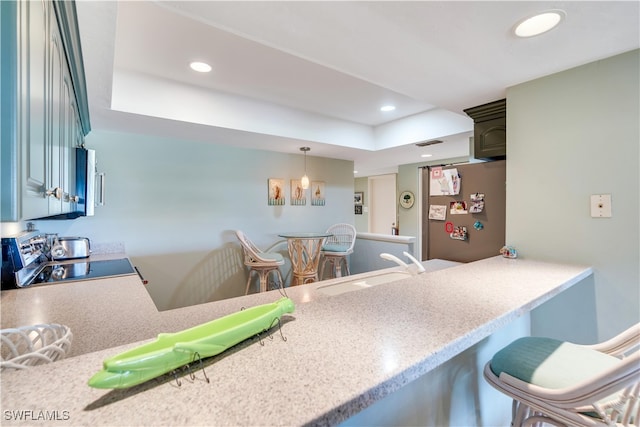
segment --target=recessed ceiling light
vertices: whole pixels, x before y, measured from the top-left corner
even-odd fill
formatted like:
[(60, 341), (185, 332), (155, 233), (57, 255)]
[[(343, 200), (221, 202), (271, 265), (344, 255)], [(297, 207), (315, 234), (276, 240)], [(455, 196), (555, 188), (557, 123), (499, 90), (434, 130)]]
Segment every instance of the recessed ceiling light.
[(549, 10), (524, 19), (517, 24), (514, 29), (514, 33), (519, 37), (524, 37), (522, 38), (530, 37), (542, 34), (556, 27), (564, 18), (566, 14), (563, 10)]
[(421, 157), (425, 158), (430, 157), (432, 157), (432, 154), (422, 154)]
[(190, 67), (195, 71), (204, 73), (209, 72), (213, 69), (212, 68), (209, 64), (202, 62), (192, 62), (191, 64), (190, 62)]
[(380, 111), (385, 112), (387, 112), (392, 111), (396, 109), (396, 107), (392, 105), (385, 105), (380, 108)]
[(359, 172), (356, 170), (354, 170), (353, 173), (356, 174)]

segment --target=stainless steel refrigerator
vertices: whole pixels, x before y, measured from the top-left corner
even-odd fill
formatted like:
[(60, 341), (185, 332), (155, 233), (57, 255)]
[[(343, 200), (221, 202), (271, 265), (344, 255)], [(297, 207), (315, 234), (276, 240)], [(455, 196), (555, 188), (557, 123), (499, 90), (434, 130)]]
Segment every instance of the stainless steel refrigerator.
[(423, 205), (422, 259), (441, 259), (462, 262), (469, 262), (497, 255), (505, 244), (506, 176), (506, 161), (500, 160), (491, 162), (462, 164), (439, 167), (426, 167), (422, 169)]

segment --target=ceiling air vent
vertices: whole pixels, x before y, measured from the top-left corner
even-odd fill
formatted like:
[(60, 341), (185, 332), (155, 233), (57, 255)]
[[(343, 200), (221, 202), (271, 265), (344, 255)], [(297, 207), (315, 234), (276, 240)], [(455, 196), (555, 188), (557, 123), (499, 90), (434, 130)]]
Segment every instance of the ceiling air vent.
[(437, 144), (443, 143), (443, 141), (439, 140), (432, 140), (428, 141), (425, 141), (414, 144), (419, 147), (424, 147)]

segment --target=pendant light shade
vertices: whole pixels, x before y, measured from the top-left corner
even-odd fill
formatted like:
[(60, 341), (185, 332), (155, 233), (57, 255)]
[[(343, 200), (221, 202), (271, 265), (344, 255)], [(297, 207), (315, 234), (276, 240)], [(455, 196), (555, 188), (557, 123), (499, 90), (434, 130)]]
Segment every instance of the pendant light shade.
[(301, 179), (301, 184), (303, 189), (308, 189), (310, 184), (309, 179), (306, 172), (306, 154), (309, 150), (310, 152), (310, 147), (301, 147), (300, 150), (304, 152), (304, 174), (302, 178)]

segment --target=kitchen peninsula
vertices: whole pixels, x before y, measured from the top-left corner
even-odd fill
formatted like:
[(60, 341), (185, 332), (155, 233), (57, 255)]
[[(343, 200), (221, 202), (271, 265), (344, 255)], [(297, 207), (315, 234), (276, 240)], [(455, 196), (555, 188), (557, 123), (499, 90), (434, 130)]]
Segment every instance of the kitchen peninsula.
[[(184, 370), (179, 387), (172, 376), (167, 375), (129, 389), (119, 390), (91, 389), (86, 382), (101, 366), (104, 359), (139, 344), (134, 342), (73, 357), (20, 372), (2, 372), (3, 425), (31, 425), (33, 420), (21, 421), (14, 415), (26, 410), (35, 413), (58, 411), (67, 420), (49, 422), (58, 425), (315, 425), (335, 425), (422, 376), (593, 273), (589, 267), (548, 263), (525, 259), (506, 259), (499, 256), (426, 273), (398, 281), (330, 297), (316, 291), (317, 283), (288, 288), (286, 292), (296, 305), (296, 312), (282, 317), (281, 334), (276, 327), (269, 336), (249, 339), (224, 353), (203, 362), (209, 384), (196, 362), (193, 369), (194, 380)], [(152, 334), (178, 331), (251, 306), (274, 301), (280, 297), (279, 290), (152, 314), (149, 318), (119, 311), (118, 305), (103, 319), (105, 327), (127, 333), (130, 324)], [(126, 286), (141, 286), (138, 280), (126, 283), (121, 279), (118, 294), (128, 299)], [(107, 280), (85, 286), (110, 286)], [(70, 307), (73, 311), (92, 310), (88, 307)], [(34, 288), (7, 292), (39, 292)], [(8, 299), (2, 294), (3, 312)], [(354, 280), (355, 275), (335, 281)], [(80, 326), (74, 336), (85, 333)], [(358, 275), (365, 277), (379, 272)]]

